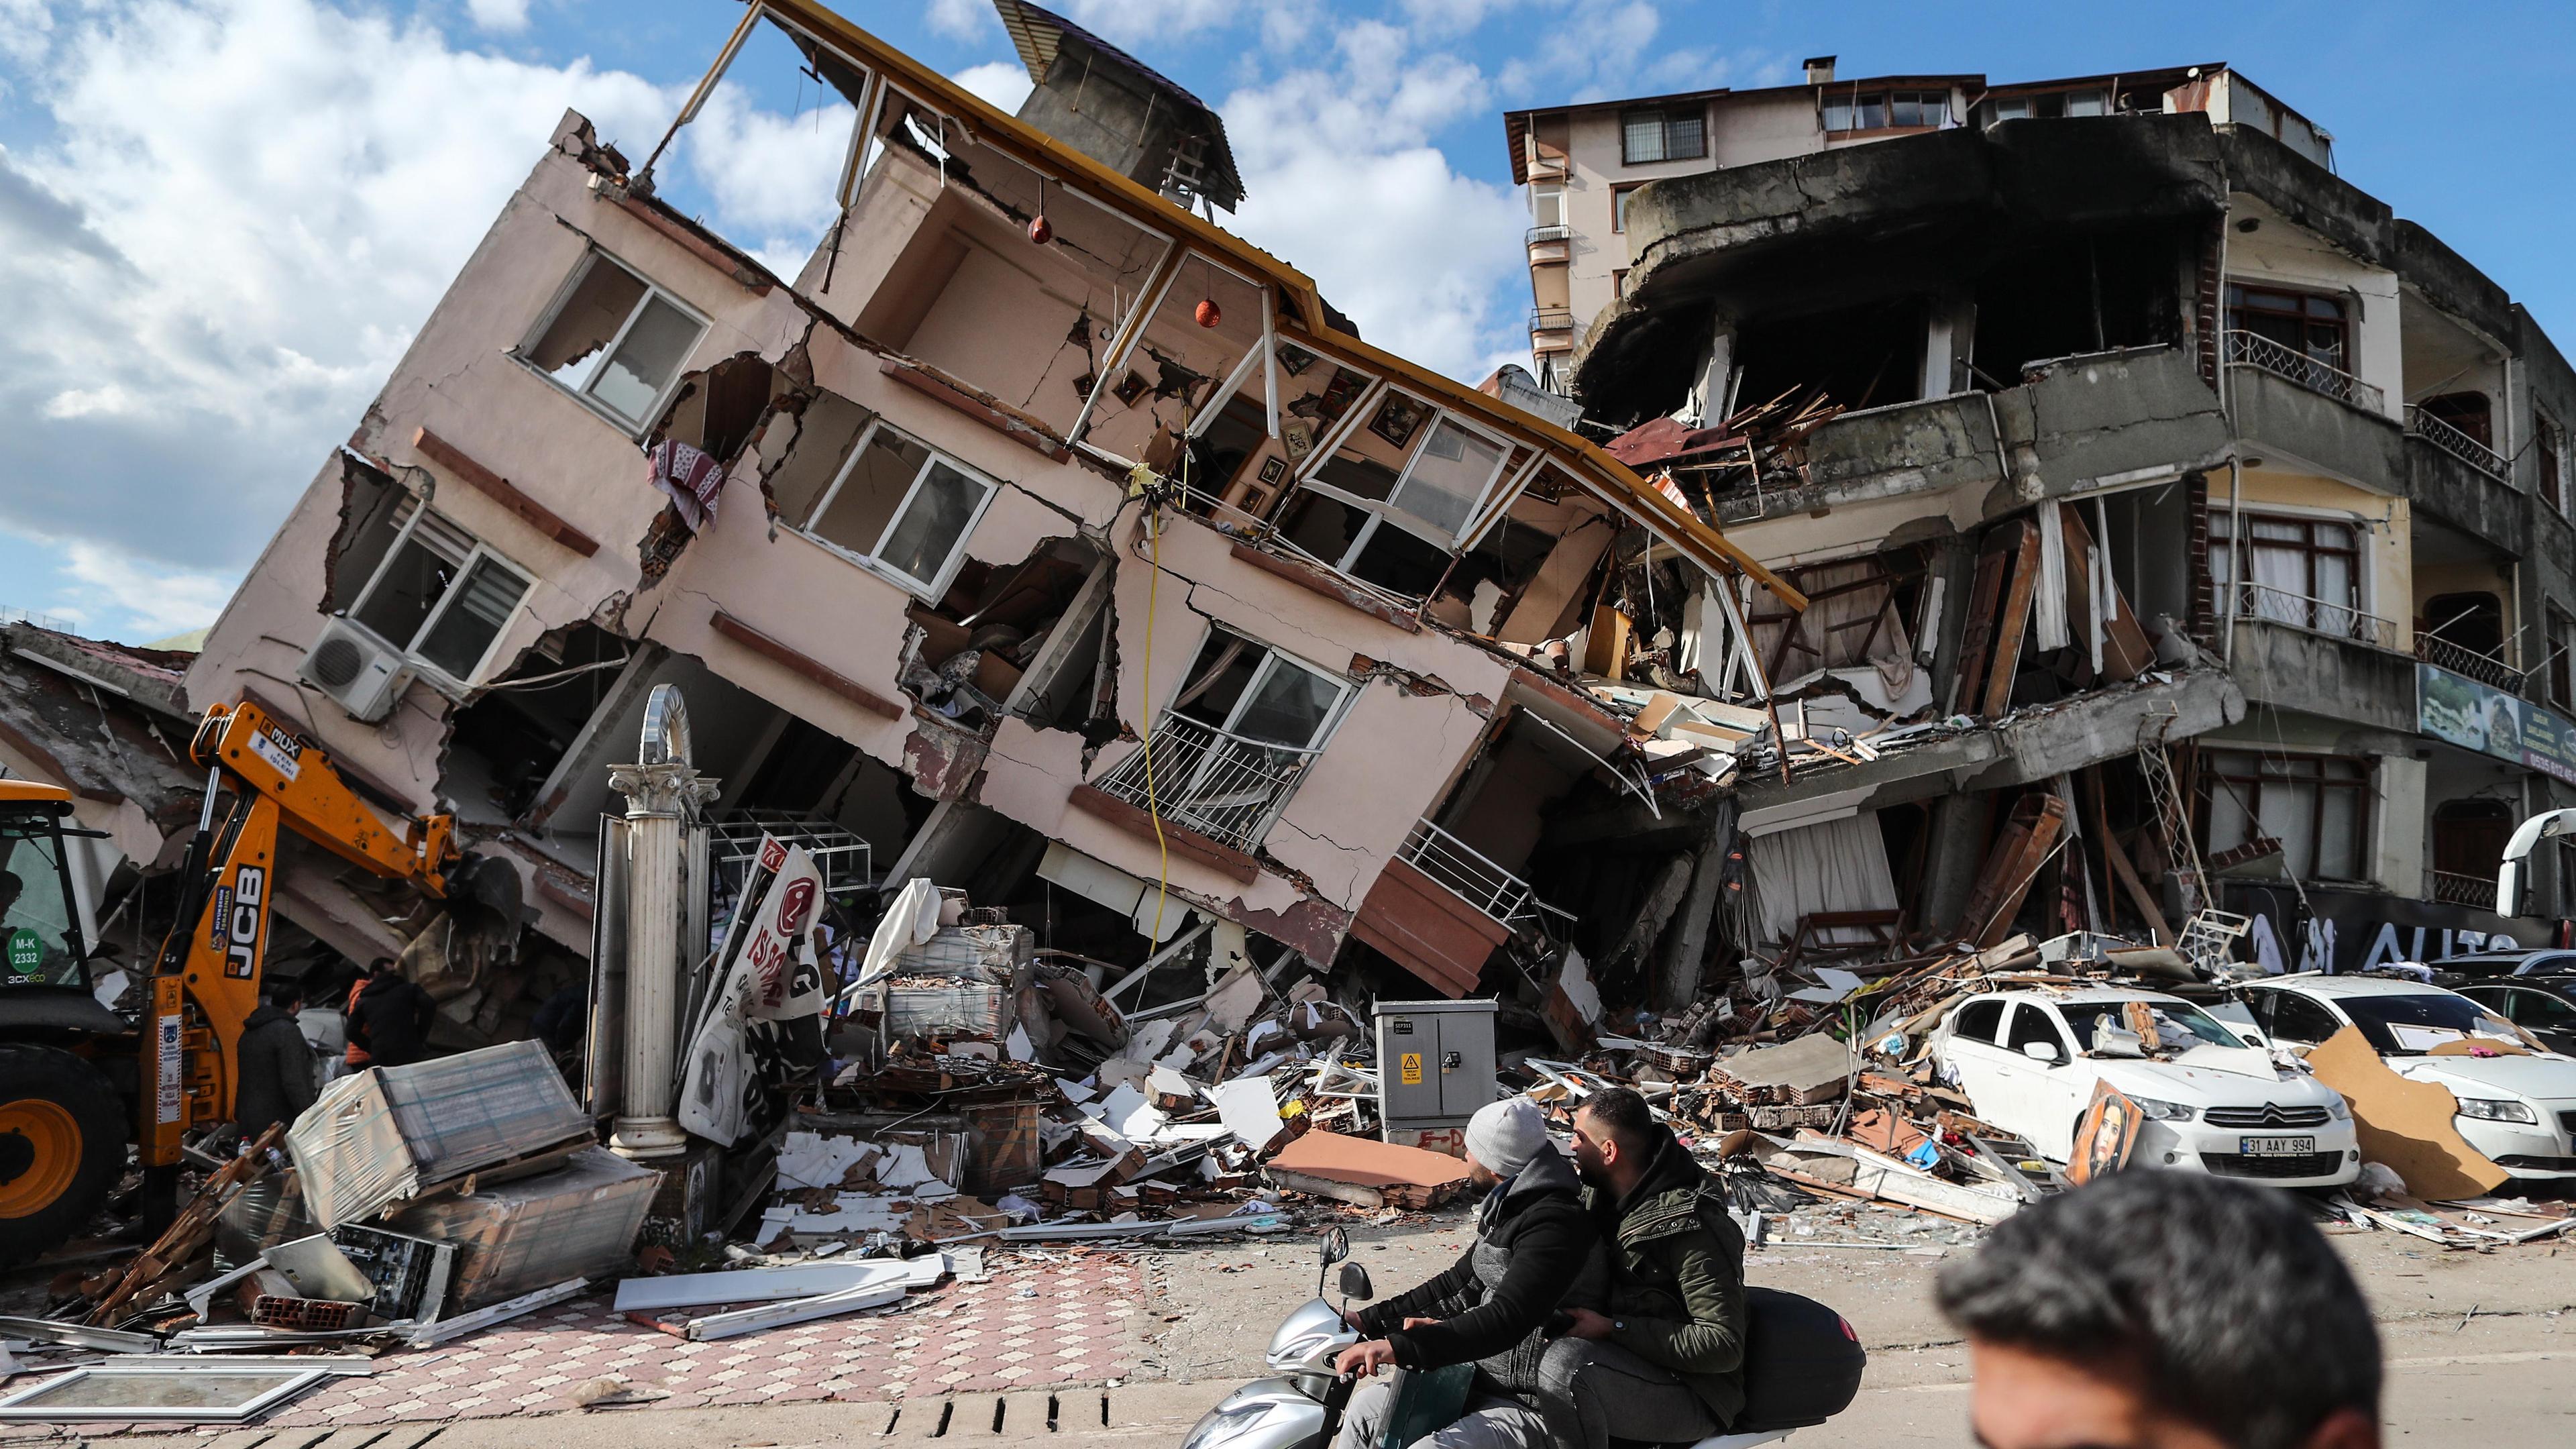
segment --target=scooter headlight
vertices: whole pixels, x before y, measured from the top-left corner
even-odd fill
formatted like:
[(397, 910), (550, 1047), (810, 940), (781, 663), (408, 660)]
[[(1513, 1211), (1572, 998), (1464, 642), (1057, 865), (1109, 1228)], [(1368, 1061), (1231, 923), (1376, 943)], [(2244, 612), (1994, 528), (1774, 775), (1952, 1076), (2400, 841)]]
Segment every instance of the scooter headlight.
[(1180, 1449), (1207, 1449), (1250, 1431), (1268, 1411), (1269, 1404), (1253, 1403), (1230, 1408), (1220, 1407), (1202, 1416), (1182, 1445)]

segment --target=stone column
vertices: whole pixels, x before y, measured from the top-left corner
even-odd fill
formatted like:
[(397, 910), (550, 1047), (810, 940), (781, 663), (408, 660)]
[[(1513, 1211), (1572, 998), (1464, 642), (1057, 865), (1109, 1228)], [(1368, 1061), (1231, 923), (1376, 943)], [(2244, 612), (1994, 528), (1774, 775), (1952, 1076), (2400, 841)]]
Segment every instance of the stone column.
[(614, 1125), (610, 1148), (631, 1160), (675, 1156), (685, 1152), (688, 1140), (673, 1116), (677, 1087), (683, 955), (682, 831), (717, 792), (717, 782), (701, 778), (691, 763), (685, 714), (676, 686), (665, 684), (656, 687), (648, 704), (639, 764), (612, 766), (610, 784), (628, 800), (628, 911), (623, 1107)]

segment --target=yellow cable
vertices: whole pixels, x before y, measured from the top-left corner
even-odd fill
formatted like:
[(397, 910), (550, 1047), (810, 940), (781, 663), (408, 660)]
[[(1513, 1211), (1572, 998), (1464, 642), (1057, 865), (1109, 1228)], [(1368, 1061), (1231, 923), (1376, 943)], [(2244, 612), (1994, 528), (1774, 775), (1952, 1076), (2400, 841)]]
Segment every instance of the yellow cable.
[(1144, 522), (1148, 533), (1150, 554), (1149, 599), (1143, 650), (1139, 732), (1142, 737), (1149, 817), (1153, 825), (1158, 847), (1157, 905), (1148, 953), (1159, 948), (1161, 927), (1168, 898), (1169, 852), (1159, 808), (1151, 746), (1151, 660), (1159, 582), (1159, 505), (1145, 480), (1148, 471), (1140, 464), (1130, 483), (1145, 491)]

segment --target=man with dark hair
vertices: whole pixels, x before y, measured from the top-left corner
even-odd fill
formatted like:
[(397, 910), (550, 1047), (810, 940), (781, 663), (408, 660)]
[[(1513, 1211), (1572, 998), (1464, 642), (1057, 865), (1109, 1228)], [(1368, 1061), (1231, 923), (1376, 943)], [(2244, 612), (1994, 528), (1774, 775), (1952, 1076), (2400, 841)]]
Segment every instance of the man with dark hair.
[(1611, 1247), (1612, 1279), (1607, 1313), (1571, 1308), (1571, 1326), (1542, 1362), (1538, 1400), (1555, 1442), (1567, 1449), (1605, 1449), (1611, 1438), (1661, 1443), (1692, 1441), (1723, 1430), (1743, 1408), (1747, 1310), (1742, 1267), (1744, 1242), (1718, 1186), (1633, 1090), (1613, 1087), (1585, 1098), (1574, 1116), (1573, 1145), (1588, 1208)]
[(1997, 1449), (2378, 1449), (2382, 1367), (2369, 1307), (2346, 1267), (2295, 1200), (2278, 1190), (2182, 1171), (2130, 1170), (2026, 1208), (1990, 1232), (1974, 1256), (1944, 1271), (1936, 1293), (1941, 1311), (1968, 1336), (1974, 1374), (1972, 1418), (1977, 1441)]
[(314, 1057), (296, 1019), (303, 1003), (303, 988), (296, 980), (277, 978), (265, 983), (262, 1004), (247, 1016), (234, 1052), (240, 1073), (236, 1087), (234, 1121), (245, 1139), (255, 1139), (273, 1123), (291, 1123), (315, 1100)]
[(402, 1066), (418, 1061), (428, 1056), (428, 1034), (435, 1017), (436, 1005), (425, 990), (402, 975), (393, 957), (379, 957), (370, 962), (367, 975), (354, 987), (348, 1002), (346, 1062), (353, 1071), (369, 1066)]

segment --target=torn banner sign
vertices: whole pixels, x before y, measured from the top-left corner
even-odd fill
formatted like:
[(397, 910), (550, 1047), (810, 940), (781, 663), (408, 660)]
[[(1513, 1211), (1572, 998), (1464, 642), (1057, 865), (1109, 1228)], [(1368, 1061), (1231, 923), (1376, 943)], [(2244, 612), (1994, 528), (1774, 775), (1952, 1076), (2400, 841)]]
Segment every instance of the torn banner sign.
[(822, 875), (807, 851), (765, 835), (739, 900), (758, 904), (729, 925), (715, 964), (716, 987), (700, 1014), (687, 1054), (677, 1116), (684, 1130), (728, 1147), (758, 1124), (774, 1120), (785, 1107), (784, 1085), (801, 1066), (819, 1062), (822, 984), (810, 937), (822, 899)]

